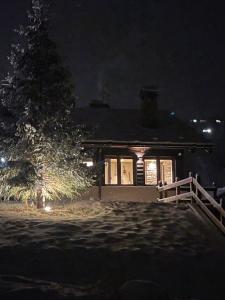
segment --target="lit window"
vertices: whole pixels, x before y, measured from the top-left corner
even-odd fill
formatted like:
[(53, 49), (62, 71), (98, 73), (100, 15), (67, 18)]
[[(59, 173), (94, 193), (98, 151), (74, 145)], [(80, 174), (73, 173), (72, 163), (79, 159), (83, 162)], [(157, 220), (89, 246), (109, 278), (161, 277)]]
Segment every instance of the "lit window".
[(173, 182), (173, 175), (172, 160), (160, 160), (160, 180), (167, 183), (168, 184), (169, 184)]
[(133, 159), (120, 159), (121, 169), (121, 184), (124, 185), (128, 185), (133, 184)]
[[(146, 159), (145, 162), (145, 184), (148, 185), (156, 185), (158, 179), (169, 184), (173, 182), (173, 165), (172, 160), (166, 159), (157, 160), (155, 159)], [(157, 164), (159, 164), (159, 175), (157, 172)]]
[(105, 160), (105, 184), (118, 184), (118, 180), (117, 167), (117, 159), (112, 159), (110, 158)]
[(157, 161), (154, 159), (149, 159), (145, 160), (145, 184), (148, 185), (156, 185), (157, 183)]

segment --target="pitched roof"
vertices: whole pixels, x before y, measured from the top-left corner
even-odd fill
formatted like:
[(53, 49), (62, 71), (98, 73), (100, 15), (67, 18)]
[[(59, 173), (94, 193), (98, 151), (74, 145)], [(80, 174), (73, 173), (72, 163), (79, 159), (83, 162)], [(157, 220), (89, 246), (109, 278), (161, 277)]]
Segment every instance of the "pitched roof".
[(173, 116), (170, 116), (168, 112), (161, 111), (159, 115), (159, 126), (156, 128), (146, 128), (141, 125), (141, 111), (137, 110), (127, 109), (85, 108), (77, 108), (74, 113), (74, 120), (76, 124), (83, 124), (88, 128), (93, 130), (93, 135), (91, 140), (99, 141), (103, 141), (135, 143), (177, 143), (181, 144), (190, 143), (208, 144), (207, 140), (202, 136), (197, 133), (194, 129), (177, 118)]

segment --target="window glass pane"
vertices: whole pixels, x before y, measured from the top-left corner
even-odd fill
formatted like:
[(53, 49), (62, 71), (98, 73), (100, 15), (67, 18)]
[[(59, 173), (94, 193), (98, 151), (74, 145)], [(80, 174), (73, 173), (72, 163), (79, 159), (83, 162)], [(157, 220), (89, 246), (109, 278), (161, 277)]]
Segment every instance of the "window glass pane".
[(120, 159), (121, 167), (121, 183), (122, 185), (126, 185), (133, 184), (133, 159)]
[(110, 159), (110, 158), (105, 160), (105, 184), (118, 184), (117, 166), (117, 159)]
[(160, 160), (160, 177), (161, 177), (160, 179), (168, 184), (172, 183), (173, 181), (173, 175), (172, 160)]
[(155, 159), (148, 159), (146, 160), (145, 161), (145, 184), (148, 185), (157, 185), (157, 163)]

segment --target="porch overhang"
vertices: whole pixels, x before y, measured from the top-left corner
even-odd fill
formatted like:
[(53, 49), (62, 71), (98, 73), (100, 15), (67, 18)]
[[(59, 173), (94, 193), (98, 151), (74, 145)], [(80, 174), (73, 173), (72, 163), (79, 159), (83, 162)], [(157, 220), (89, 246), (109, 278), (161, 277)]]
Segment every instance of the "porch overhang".
[(140, 141), (136, 140), (132, 141), (112, 140), (96, 140), (92, 139), (94, 140), (85, 140), (83, 143), (84, 146), (92, 148), (133, 148), (137, 147), (139, 148), (160, 149), (167, 149), (188, 150), (192, 150), (196, 149), (203, 150), (213, 150), (216, 144), (212, 143), (188, 142), (182, 142), (160, 141)]

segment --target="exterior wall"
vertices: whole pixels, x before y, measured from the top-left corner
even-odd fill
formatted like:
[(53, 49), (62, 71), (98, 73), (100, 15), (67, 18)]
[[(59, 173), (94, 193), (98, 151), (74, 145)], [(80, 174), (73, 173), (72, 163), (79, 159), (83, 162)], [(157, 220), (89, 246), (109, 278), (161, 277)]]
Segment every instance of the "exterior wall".
[[(136, 153), (132, 152), (129, 148), (98, 148), (96, 152), (95, 159), (95, 163), (97, 163), (99, 167), (98, 179), (96, 185), (87, 190), (87, 191), (83, 196), (82, 194), (82, 199), (87, 200), (113, 201), (134, 202), (155, 202), (158, 197), (159, 199), (159, 194), (156, 186), (145, 185), (144, 159), (149, 157), (160, 158), (167, 158), (173, 160), (174, 176), (178, 176), (179, 178), (183, 178), (183, 152), (181, 156), (178, 155), (178, 151), (164, 150), (151, 150), (147, 151), (143, 157), (139, 157)], [(105, 185), (104, 171), (104, 159), (108, 157), (113, 158), (133, 158), (134, 162), (134, 185)], [(174, 192), (168, 192), (168, 196), (174, 195)]]
[[(157, 198), (159, 198), (159, 194), (157, 188), (152, 186), (102, 186), (101, 189), (101, 199), (98, 197), (100, 197), (99, 188), (98, 186), (93, 186), (82, 196), (81, 200), (93, 200), (97, 201), (99, 200), (103, 201), (132, 202), (150, 202), (148, 203), (156, 202)], [(167, 194), (170, 195), (174, 195), (174, 191)]]
[[(144, 163), (145, 159), (155, 159), (159, 162), (159, 159), (168, 159), (172, 160), (173, 164), (173, 180), (175, 180), (175, 177), (183, 178), (183, 155), (179, 156), (178, 155), (179, 152), (176, 149), (176, 151), (168, 149), (166, 150), (149, 150), (144, 153), (140, 156), (140, 152), (135, 152), (128, 148), (119, 149), (115, 148), (107, 148), (105, 149), (101, 149), (101, 158), (98, 157), (97, 162), (104, 162), (104, 158), (118, 158), (116, 159), (125, 158), (132, 158), (134, 162), (134, 172), (133, 176), (134, 180), (134, 186), (145, 186), (145, 176)], [(104, 170), (104, 166), (102, 163), (102, 171), (101, 169), (102, 175), (100, 179), (99, 177), (99, 181), (101, 181), (101, 185), (105, 185)], [(160, 179), (159, 174), (160, 174), (159, 167), (159, 163), (157, 163), (157, 183)], [(118, 166), (118, 176), (120, 180), (120, 169)], [(142, 149), (140, 146), (140, 150)]]
[(111, 201), (132, 202), (155, 202), (156, 200), (159, 196), (159, 194), (156, 187), (136, 186), (132, 186), (128, 187), (124, 186), (117, 186), (113, 187), (109, 186), (106, 186), (102, 187), (102, 200), (105, 201)]

